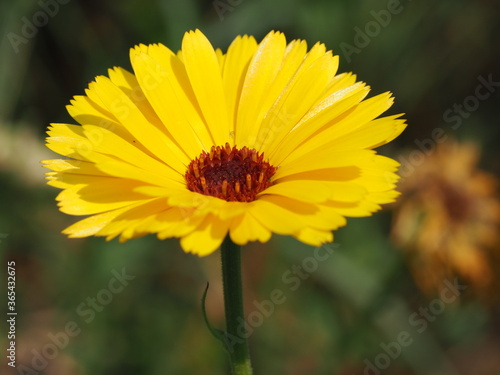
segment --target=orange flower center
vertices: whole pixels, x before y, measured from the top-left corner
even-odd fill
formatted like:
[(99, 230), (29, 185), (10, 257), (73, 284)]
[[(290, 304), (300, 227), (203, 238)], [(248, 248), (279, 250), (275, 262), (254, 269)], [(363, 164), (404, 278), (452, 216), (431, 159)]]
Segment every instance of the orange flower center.
[(271, 185), (271, 177), (276, 173), (276, 168), (264, 160), (264, 153), (259, 154), (256, 150), (245, 147), (238, 149), (226, 143), (225, 146), (212, 146), (210, 152), (202, 151), (200, 156), (191, 161), (185, 174), (188, 190), (230, 201), (250, 202), (255, 200), (257, 195)]

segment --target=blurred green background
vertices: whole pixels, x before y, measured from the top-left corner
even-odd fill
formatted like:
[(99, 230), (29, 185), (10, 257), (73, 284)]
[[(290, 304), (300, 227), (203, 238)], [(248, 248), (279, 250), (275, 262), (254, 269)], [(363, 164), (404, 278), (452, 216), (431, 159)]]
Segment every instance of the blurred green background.
[[(431, 138), (432, 130), (439, 127), (458, 140), (473, 140), (481, 147), (480, 167), (498, 176), (500, 169), (498, 154), (499, 128), (498, 124), (499, 90), (493, 84), (490, 96), (462, 117), (459, 125), (442, 116), (475, 92), (481, 77), (500, 82), (500, 8), (495, 0), (461, 1), (457, 0), (373, 1), (307, 0), (133, 1), (62, 0), (20, 1), (0, 2), (1, 53), (0, 66), (0, 227), (2, 315), (6, 309), (7, 261), (16, 261), (17, 300), (16, 370), (6, 365), (7, 325), (2, 317), (2, 374), (159, 374), (229, 374), (223, 349), (204, 326), (199, 303), (205, 284), (211, 282), (206, 306), (213, 326), (224, 327), (218, 252), (202, 259), (183, 253), (176, 240), (158, 241), (153, 235), (122, 244), (97, 238), (78, 240), (65, 238), (59, 231), (77, 220), (58, 211), (54, 200), (57, 190), (46, 186), (39, 160), (56, 157), (43, 146), (44, 130), (50, 122), (73, 122), (64, 109), (73, 95), (81, 95), (89, 82), (115, 65), (130, 69), (127, 52), (134, 44), (160, 42), (177, 51), (184, 32), (199, 27), (215, 46), (225, 50), (237, 34), (252, 34), (259, 40), (272, 29), (284, 31), (288, 39), (303, 38), (311, 45), (320, 40), (342, 57), (340, 71), (353, 71), (376, 92), (393, 91), (397, 101), (390, 113), (405, 112), (409, 126), (402, 136), (380, 151), (395, 158), (418, 147), (416, 141)], [(370, 218), (350, 220), (348, 226), (337, 232), (332, 254), (320, 261), (314, 258), (314, 249), (287, 237), (274, 236), (270, 243), (245, 246), (244, 257), (246, 312), (253, 314), (255, 328), (249, 338), (256, 374), (346, 374), (487, 375), (500, 373), (500, 327), (498, 299), (480, 300), (470, 288), (454, 301), (440, 306), (439, 295), (422, 295), (413, 280), (404, 254), (390, 241), (391, 209)], [(264, 306), (275, 288), (284, 293), (284, 302), (260, 313), (257, 305)], [(433, 314), (417, 325), (410, 317), (430, 305)], [(310, 267), (303, 279), (290, 279), (296, 266)], [(403, 332), (406, 345), (398, 351), (395, 343)]]

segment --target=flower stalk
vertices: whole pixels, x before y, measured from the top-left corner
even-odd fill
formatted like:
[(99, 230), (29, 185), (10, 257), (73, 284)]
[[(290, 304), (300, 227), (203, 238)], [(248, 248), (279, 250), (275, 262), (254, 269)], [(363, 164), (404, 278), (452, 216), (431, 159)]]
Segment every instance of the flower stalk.
[(244, 319), (244, 313), (242, 283), (241, 260), (241, 246), (234, 244), (228, 235), (223, 242), (221, 246), (221, 254), (223, 285), (226, 325), (225, 340), (226, 338), (226, 348), (230, 356), (232, 375), (251, 375), (252, 371), (249, 353), (248, 344), (246, 337), (240, 337), (238, 333), (238, 326)]

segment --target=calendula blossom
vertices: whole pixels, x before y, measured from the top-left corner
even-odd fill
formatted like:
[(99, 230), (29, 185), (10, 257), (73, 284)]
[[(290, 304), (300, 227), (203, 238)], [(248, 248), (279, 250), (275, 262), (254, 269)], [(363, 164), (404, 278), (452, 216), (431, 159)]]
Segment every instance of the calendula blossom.
[(119, 236), (121, 241), (155, 232), (160, 239), (178, 237), (185, 251), (205, 255), (217, 249), (227, 234), (238, 246), (253, 241), (267, 242), (273, 233), (292, 236), (305, 243), (316, 246), (333, 240), (332, 231), (346, 224), (346, 217), (368, 216), (396, 198), (397, 162), (376, 153), (373, 149), (394, 139), (404, 130), (405, 124), (400, 114), (377, 118), (392, 105), (393, 99), (388, 92), (366, 99), (370, 88), (350, 73), (337, 74), (339, 58), (319, 42), (308, 51), (305, 40), (294, 40), (288, 43), (281, 32), (271, 32), (259, 43), (251, 36), (238, 36), (224, 53), (214, 49), (203, 33), (198, 30), (185, 33), (181, 50), (177, 54), (161, 44), (135, 46), (130, 52), (133, 73), (118, 67), (109, 70), (108, 77), (99, 76), (91, 83), (83, 96), (75, 96), (67, 108), (70, 114), (80, 125), (50, 124), (46, 146), (66, 158), (44, 161), (50, 185), (63, 189), (57, 198), (61, 212), (88, 216), (63, 231), (71, 237), (104, 236), (109, 239)]
[(403, 196), (396, 206), (392, 231), (392, 238), (397, 246), (406, 252), (409, 265), (417, 284), (425, 294), (434, 295), (441, 291), (443, 280), (458, 277), (466, 282), (476, 295), (487, 301), (498, 295), (498, 268), (500, 264), (499, 254), (500, 234), (500, 201), (498, 195), (499, 182), (497, 178), (479, 168), (480, 146), (472, 142), (459, 142), (450, 138), (445, 143), (439, 144), (405, 180), (400, 186)]

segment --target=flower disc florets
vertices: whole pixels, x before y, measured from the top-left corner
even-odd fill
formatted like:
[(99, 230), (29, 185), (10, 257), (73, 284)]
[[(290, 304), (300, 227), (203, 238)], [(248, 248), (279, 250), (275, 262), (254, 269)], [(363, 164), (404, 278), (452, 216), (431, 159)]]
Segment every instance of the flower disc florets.
[(212, 146), (210, 152), (203, 151), (200, 156), (192, 160), (185, 175), (188, 189), (192, 191), (230, 201), (250, 202), (255, 200), (257, 194), (269, 187), (276, 168), (264, 160), (264, 153), (259, 154), (256, 150), (245, 147), (239, 149), (226, 143), (225, 146)]

